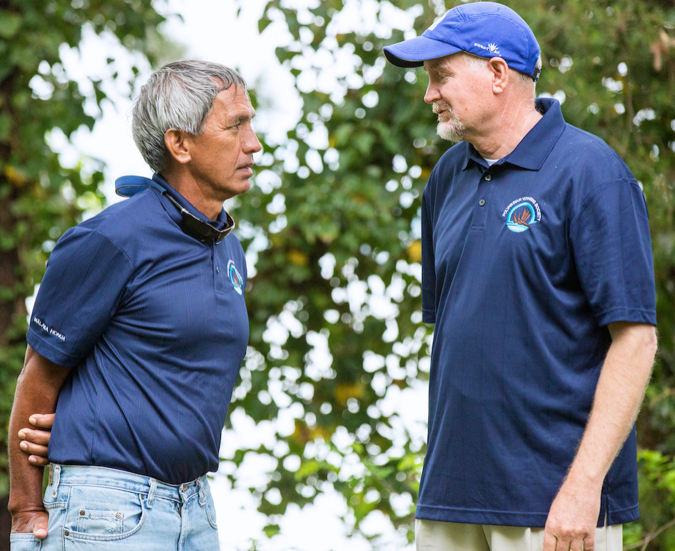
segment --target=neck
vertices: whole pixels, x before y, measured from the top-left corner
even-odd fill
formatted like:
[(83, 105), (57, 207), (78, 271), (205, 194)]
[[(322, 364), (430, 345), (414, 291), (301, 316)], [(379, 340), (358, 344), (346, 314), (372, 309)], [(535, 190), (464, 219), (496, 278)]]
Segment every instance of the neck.
[(161, 172), (165, 180), (200, 212), (211, 220), (216, 220), (220, 214), (223, 206), (223, 202), (220, 198), (216, 197), (205, 187), (200, 185), (199, 181), (195, 179), (191, 173), (185, 170), (181, 170), (182, 167), (168, 167)]
[(472, 144), (477, 151), (483, 158), (492, 159), (500, 159), (512, 152), (543, 116), (534, 108), (534, 103), (531, 99), (527, 101), (521, 100), (512, 104), (506, 103), (487, 124), (485, 129), (474, 136), (467, 136), (466, 141)]

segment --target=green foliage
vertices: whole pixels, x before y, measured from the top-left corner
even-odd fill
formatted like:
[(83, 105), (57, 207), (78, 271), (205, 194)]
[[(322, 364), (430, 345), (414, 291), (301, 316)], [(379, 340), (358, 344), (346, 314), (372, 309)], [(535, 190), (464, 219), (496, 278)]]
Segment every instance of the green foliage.
[[(279, 429), (277, 445), (238, 450), (231, 460), (238, 467), (250, 453), (270, 456), (276, 465), (263, 486), (250, 489), (260, 498), (259, 509), (271, 517), (265, 532), (269, 538), (279, 532), (278, 519), (289, 503), (306, 504), (331, 486), (344, 496), (351, 512), (345, 520), (356, 529), (374, 510), (383, 513), (410, 539), (424, 448), (422, 439), (410, 434), (386, 401), (415, 388), (428, 377), (430, 330), (421, 323), (419, 215), (421, 193), (431, 170), (448, 145), (436, 138), (434, 116), (422, 100), (426, 83), (423, 70), (403, 70), (384, 63), (381, 47), (404, 39), (404, 33), (387, 22), (386, 12), (409, 9), (418, 35), (445, 9), (441, 0), (376, 2), (375, 25), (364, 24), (357, 9), (349, 32), (333, 24), (352, 2), (319, 0), (310, 9), (293, 7), (284, 0), (270, 0), (258, 27), (263, 32), (272, 20), (285, 20), (294, 41), (276, 52), (294, 76), (304, 104), (301, 119), (282, 144), (267, 144), (255, 186), (237, 205), (241, 241), (257, 261), (247, 294), (251, 328), (251, 345), (232, 404), (261, 424), (293, 410), (296, 421), (291, 431)], [(532, 26), (543, 48), (544, 70), (538, 91), (565, 98), (563, 109), (567, 121), (600, 136), (622, 155), (644, 187), (650, 211), (656, 270), (661, 347), (658, 363), (639, 422), (642, 520), (626, 529), (626, 545), (657, 550), (673, 549), (675, 439), (675, 243), (674, 225), (675, 59), (675, 6), (671, 0), (507, 0)], [(154, 30), (163, 19), (147, 3), (135, 0), (10, 1), (0, 5), (0, 363), (0, 414), (6, 422), (25, 346), (25, 300), (41, 277), (50, 246), (80, 216), (84, 203), (101, 202), (99, 170), (62, 167), (44, 139), (56, 127), (68, 136), (83, 125), (91, 128), (95, 120), (84, 112), (85, 97), (77, 84), (68, 80), (60, 64), (59, 46), (77, 47), (87, 26), (97, 33), (113, 33), (127, 47), (156, 59), (169, 50)], [(350, 58), (355, 66), (332, 85), (319, 85), (339, 64), (335, 56)], [(37, 98), (30, 86), (40, 78), (52, 93)], [(105, 97), (103, 81), (94, 81), (92, 100), (99, 104)], [(0, 491), (6, 491), (6, 463), (0, 463)], [(107, 79), (118, 78), (112, 58)], [(281, 493), (281, 502), (271, 498), (273, 487)]]
[[(404, 33), (387, 23), (386, 13), (401, 8), (416, 17), (414, 27), (419, 35), (445, 8), (441, 1), (375, 2), (375, 23), (365, 24), (358, 10), (352, 11), (348, 22), (335, 23), (353, 3), (336, 0), (320, 0), (303, 9), (283, 0), (270, 0), (258, 27), (262, 32), (272, 21), (284, 20), (294, 40), (276, 53), (293, 76), (304, 105), (301, 119), (282, 144), (266, 144), (256, 185), (238, 205), (237, 216), (245, 221), (240, 235), (249, 253), (259, 253), (247, 297), (251, 323), (251, 348), (233, 404), (256, 420), (275, 419), (282, 410), (300, 407), (293, 434), (277, 436), (288, 445), (254, 450), (271, 457), (276, 466), (265, 486), (255, 489), (262, 513), (282, 514), (289, 503), (309, 503), (317, 493), (333, 487), (343, 494), (351, 511), (347, 521), (358, 530), (362, 520), (373, 510), (381, 511), (410, 538), (424, 446), (403, 429), (398, 412), (387, 410), (384, 396), (413, 388), (428, 376), (429, 330), (421, 323), (419, 273), (419, 216), (421, 192), (432, 167), (449, 145), (435, 137), (435, 118), (422, 100), (427, 78), (422, 70), (403, 70), (384, 63), (382, 47), (404, 39)], [(644, 188), (650, 211), (656, 270), (661, 352), (639, 423), (643, 519), (626, 530), (626, 543), (643, 543), (674, 517), (672, 459), (674, 452), (675, 235), (673, 231), (675, 121), (675, 9), (673, 2), (624, 0), (505, 0), (529, 22), (542, 45), (544, 69), (537, 91), (562, 98), (566, 121), (603, 138), (625, 159)], [(339, 66), (338, 59), (351, 56), (355, 68), (332, 85), (320, 84)], [(648, 543), (650, 549), (672, 549), (672, 533), (666, 529)], [(273, 505), (264, 498), (270, 488), (280, 489), (283, 502)], [(386, 315), (373, 305), (383, 293), (391, 307)], [(349, 288), (363, 299), (349, 301), (345, 290)], [(247, 454), (242, 449), (233, 460), (238, 466)], [(299, 470), (287, 457), (303, 458)], [(323, 358), (330, 367), (316, 368)], [(315, 139), (317, 135), (327, 135), (327, 142)]]
[(639, 455), (640, 469), (639, 473), (641, 514), (641, 522), (633, 523), (625, 527), (624, 542), (627, 549), (637, 548), (642, 549), (645, 544), (649, 544), (651, 548), (657, 548), (651, 544), (652, 540), (656, 540), (660, 549), (675, 549), (675, 530), (669, 530), (675, 523), (673, 512), (675, 508), (675, 458), (671, 455), (666, 457), (660, 452), (646, 449), (641, 451)]
[[(62, 47), (79, 48), (84, 29), (117, 37), (127, 48), (150, 56), (148, 37), (163, 20), (148, 3), (137, 0), (75, 0), (68, 2), (37, 0), (9, 0), (1, 3), (0, 10), (0, 363), (0, 419), (0, 495), (8, 491), (6, 451), (7, 425), (17, 376), (21, 369), (25, 349), (26, 317), (25, 298), (33, 294), (34, 285), (40, 281), (49, 252), (60, 235), (79, 220), (83, 209), (101, 207), (104, 198), (97, 185), (102, 181), (101, 164), (94, 162), (70, 168), (61, 166), (57, 155), (52, 152), (45, 139), (55, 128), (69, 136), (82, 126), (92, 129), (95, 119), (84, 111), (84, 101), (100, 104), (106, 97), (101, 79), (92, 81), (93, 91), (91, 97), (84, 95), (77, 83), (70, 81), (61, 64), (60, 51)], [(107, 81), (118, 79), (114, 59), (109, 59)], [(37, 81), (48, 92), (38, 95), (32, 91)]]

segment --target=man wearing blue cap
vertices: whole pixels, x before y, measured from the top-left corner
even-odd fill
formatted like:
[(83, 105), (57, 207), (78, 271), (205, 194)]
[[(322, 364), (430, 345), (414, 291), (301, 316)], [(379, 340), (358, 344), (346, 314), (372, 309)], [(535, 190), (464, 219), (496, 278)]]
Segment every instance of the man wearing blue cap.
[(601, 140), (565, 123), (557, 100), (535, 98), (535, 84), (540, 72), (540, 49), (530, 27), (513, 10), (493, 2), (478, 2), (454, 7), (420, 37), (384, 48), (389, 61), (400, 67), (424, 67), (430, 78), (424, 101), (433, 105), (440, 137), (459, 143), (447, 151), (433, 170), (423, 195), (422, 213), (423, 321), (435, 324), (431, 370), (428, 444), (416, 513), (417, 550), (456, 550), (619, 551), (622, 547), (622, 523), (638, 519), (635, 420), (656, 352), (654, 275), (646, 205), (640, 186), (622, 160)]
[[(10, 511), (12, 515), (12, 551), (80, 549), (144, 551), (216, 551), (219, 547), (216, 517), (205, 473), (218, 469), (220, 439), (231, 396), (248, 343), (248, 320), (245, 303), (246, 259), (222, 202), (249, 190), (254, 154), (262, 148), (250, 125), (254, 114), (242, 76), (222, 65), (198, 61), (180, 61), (163, 66), (149, 77), (133, 107), (132, 133), (142, 155), (155, 174), (152, 179), (131, 176), (118, 180), (117, 193), (130, 197), (64, 233), (53, 251), (31, 315), (25, 364), (17, 385), (10, 425)], [(49, 445), (49, 484), (42, 500), (42, 470), (39, 459), (22, 454), (45, 452), (18, 439), (31, 414), (57, 411)]]

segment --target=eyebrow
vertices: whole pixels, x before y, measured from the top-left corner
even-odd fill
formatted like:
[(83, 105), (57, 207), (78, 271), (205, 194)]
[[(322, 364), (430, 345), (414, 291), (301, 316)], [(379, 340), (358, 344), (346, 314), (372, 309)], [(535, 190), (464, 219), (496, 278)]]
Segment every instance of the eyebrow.
[(245, 114), (247, 115), (241, 115), (233, 119), (230, 119), (230, 124), (234, 125), (237, 124), (251, 120), (256, 117), (256, 113), (254, 111), (252, 115)]
[(450, 76), (454, 75), (454, 71), (451, 70), (444, 66), (439, 64), (439, 65), (431, 67), (427, 70), (425, 67), (425, 70), (430, 77), (433, 76), (441, 77), (446, 76)]
[(423, 65), (424, 70), (429, 73), (430, 72), (438, 72), (442, 70), (447, 70), (446, 64), (442, 62), (436, 61), (435, 62), (431, 62), (427, 65)]

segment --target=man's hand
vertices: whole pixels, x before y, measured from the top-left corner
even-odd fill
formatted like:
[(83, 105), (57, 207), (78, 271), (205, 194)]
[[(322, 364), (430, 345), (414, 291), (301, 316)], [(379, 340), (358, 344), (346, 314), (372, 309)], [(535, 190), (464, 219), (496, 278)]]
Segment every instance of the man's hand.
[(47, 536), (48, 530), (48, 513), (43, 510), (39, 511), (15, 513), (12, 516), (12, 520), (11, 533), (31, 533), (38, 539), (43, 539)]
[(569, 477), (561, 487), (550, 509), (545, 528), (543, 551), (578, 551), (582, 549), (586, 551), (594, 551), (595, 533), (599, 515), (601, 502), (601, 484), (594, 488), (590, 482), (582, 483), (578, 482)]
[(50, 438), (50, 432), (52, 428), (54, 420), (54, 414), (33, 414), (29, 419), (30, 424), (36, 429), (24, 428), (19, 431), (18, 435), (21, 440), (20, 447), (25, 453), (29, 455), (28, 459), (31, 464), (39, 466), (46, 466), (49, 464), (48, 455), (48, 446)]

